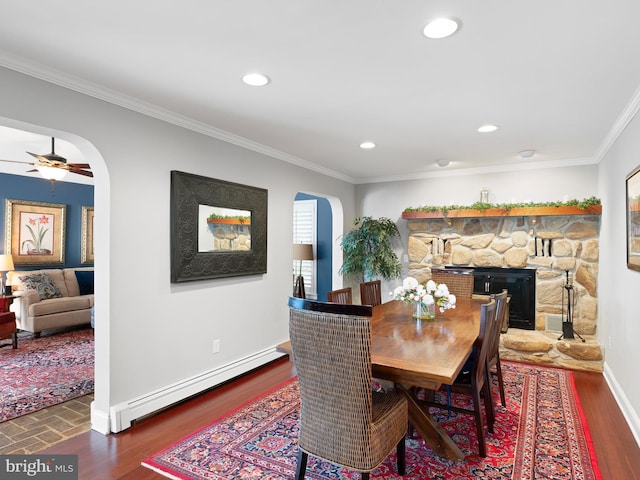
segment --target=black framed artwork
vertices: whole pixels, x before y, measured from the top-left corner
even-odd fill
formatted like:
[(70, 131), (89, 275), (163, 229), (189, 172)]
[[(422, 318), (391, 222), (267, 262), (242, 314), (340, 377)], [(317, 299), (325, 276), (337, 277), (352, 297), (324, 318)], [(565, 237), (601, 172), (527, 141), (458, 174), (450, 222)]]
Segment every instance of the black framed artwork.
[(626, 201), (627, 247), (627, 265), (629, 269), (640, 271), (640, 167), (638, 167), (626, 177)]
[(171, 221), (171, 279), (173, 283), (235, 276), (264, 274), (267, 270), (267, 221), (268, 191), (264, 189), (178, 171), (171, 171)]

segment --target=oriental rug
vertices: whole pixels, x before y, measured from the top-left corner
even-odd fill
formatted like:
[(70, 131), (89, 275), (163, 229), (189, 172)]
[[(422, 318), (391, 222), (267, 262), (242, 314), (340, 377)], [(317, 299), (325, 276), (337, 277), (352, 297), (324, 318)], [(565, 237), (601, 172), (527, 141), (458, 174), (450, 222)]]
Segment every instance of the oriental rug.
[[(408, 438), (406, 456), (407, 472), (403, 478), (396, 473), (395, 450), (370, 477), (388, 480), (404, 478), (421, 479), (570, 479), (593, 480), (601, 479), (592, 446), (590, 436), (573, 383), (573, 375), (569, 371), (510, 362), (502, 362), (507, 400), (506, 408), (498, 404), (494, 433), (487, 436), (487, 458), (478, 457), (477, 440), (473, 416), (432, 409), (442, 426), (466, 455), (464, 461), (457, 462), (435, 456), (420, 438)], [(295, 378), (268, 393), (247, 403), (234, 411), (147, 459), (142, 464), (166, 477), (174, 479), (265, 479), (272, 480), (293, 478), (295, 473), (298, 431), (299, 395), (297, 382)], [(358, 473), (317, 459), (310, 455), (306, 475), (306, 479), (354, 479), (360, 477)], [(453, 401), (460, 405), (467, 404), (466, 396), (454, 395)]]
[(0, 349), (0, 423), (45, 408), (94, 392), (94, 333), (91, 327), (79, 330), (65, 331), (57, 333), (44, 332), (38, 339), (32, 335), (20, 336), (16, 350), (6, 346)]

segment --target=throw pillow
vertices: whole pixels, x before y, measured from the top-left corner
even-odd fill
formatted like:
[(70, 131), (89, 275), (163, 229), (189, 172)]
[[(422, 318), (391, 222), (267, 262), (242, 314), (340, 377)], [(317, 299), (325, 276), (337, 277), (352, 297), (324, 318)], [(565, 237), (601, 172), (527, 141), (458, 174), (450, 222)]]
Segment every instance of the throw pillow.
[(86, 271), (76, 270), (75, 272), (76, 278), (78, 282), (80, 295), (94, 294), (94, 271)]
[(37, 291), (41, 300), (53, 298), (59, 298), (63, 296), (49, 275), (45, 273), (40, 273), (36, 274), (31, 274), (19, 277), (26, 289), (32, 289)]

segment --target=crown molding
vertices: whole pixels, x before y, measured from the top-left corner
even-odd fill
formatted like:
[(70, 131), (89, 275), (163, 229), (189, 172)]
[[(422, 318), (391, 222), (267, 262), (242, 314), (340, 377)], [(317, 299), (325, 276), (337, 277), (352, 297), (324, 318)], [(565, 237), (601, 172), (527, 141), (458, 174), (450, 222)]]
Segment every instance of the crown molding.
[(421, 172), (413, 174), (405, 174), (387, 177), (376, 177), (356, 179), (356, 184), (377, 183), (435, 178), (456, 177), (474, 175), (500, 173), (518, 171), (581, 166), (588, 165), (592, 165), (598, 163), (592, 158), (575, 158), (577, 159), (556, 160), (521, 163), (510, 165), (500, 165), (463, 169), (425, 172)]
[(594, 157), (597, 164), (602, 160), (616, 141), (636, 115), (640, 109), (640, 87), (638, 87), (631, 99), (608, 133)]
[(180, 127), (226, 142), (312, 171), (350, 183), (355, 183), (354, 179), (343, 174), (253, 141), (179, 114), (159, 107), (100, 85), (36, 63), (0, 50), (0, 65), (7, 68), (77, 92)]

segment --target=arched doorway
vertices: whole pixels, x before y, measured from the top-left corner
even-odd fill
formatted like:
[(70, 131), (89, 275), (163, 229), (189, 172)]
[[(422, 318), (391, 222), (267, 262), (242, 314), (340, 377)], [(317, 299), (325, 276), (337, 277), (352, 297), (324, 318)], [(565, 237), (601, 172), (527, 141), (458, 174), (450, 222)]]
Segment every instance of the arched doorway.
[(315, 242), (317, 246), (316, 253), (317, 277), (316, 288), (313, 297), (321, 301), (326, 301), (326, 292), (342, 286), (342, 278), (339, 272), (342, 262), (342, 251), (340, 247), (340, 240), (343, 234), (343, 210), (341, 201), (335, 197), (315, 192), (301, 191), (296, 194), (294, 202), (313, 200), (317, 201), (316, 217), (317, 225)]
[(71, 133), (57, 130), (53, 128), (30, 124), (11, 119), (0, 117), (0, 125), (15, 130), (39, 135), (49, 138), (53, 137), (72, 144), (78, 151), (82, 159), (82, 163), (89, 163), (93, 172), (94, 198), (93, 204), (95, 213), (94, 229), (95, 249), (101, 253), (96, 257), (94, 265), (95, 273), (95, 296), (96, 300), (95, 315), (96, 320), (95, 339), (94, 407), (92, 411), (91, 428), (105, 434), (109, 433), (109, 419), (107, 415), (95, 415), (96, 412), (109, 412), (109, 338), (108, 334), (109, 324), (109, 226), (108, 217), (110, 197), (110, 189), (106, 165), (102, 156), (91, 142), (84, 138)]

